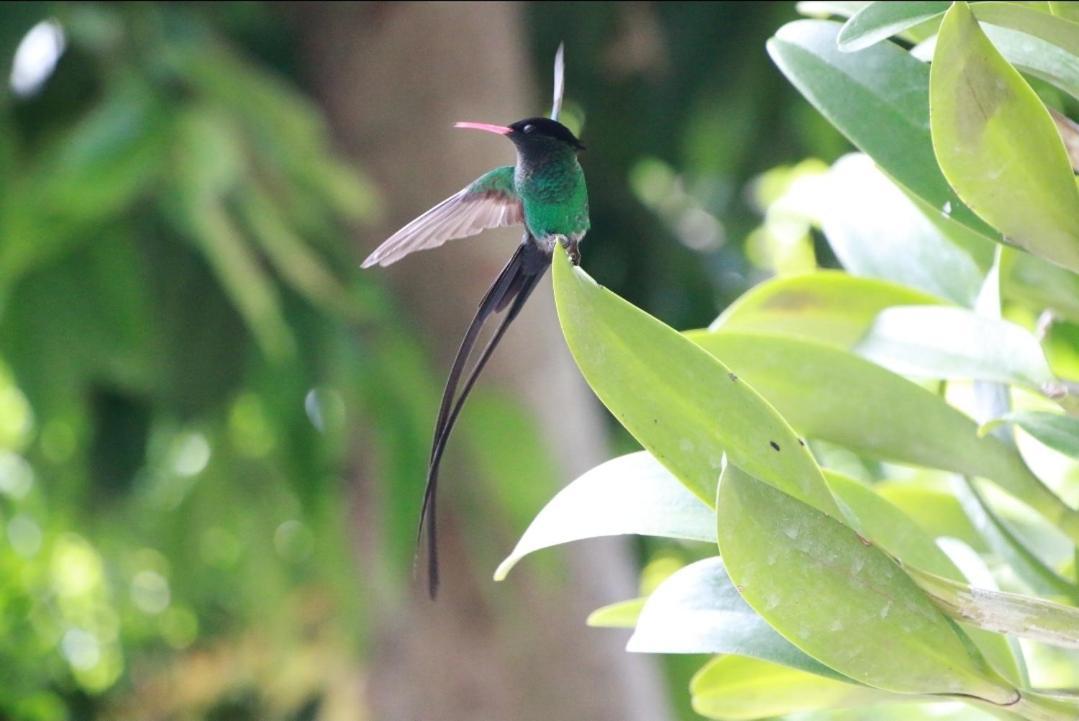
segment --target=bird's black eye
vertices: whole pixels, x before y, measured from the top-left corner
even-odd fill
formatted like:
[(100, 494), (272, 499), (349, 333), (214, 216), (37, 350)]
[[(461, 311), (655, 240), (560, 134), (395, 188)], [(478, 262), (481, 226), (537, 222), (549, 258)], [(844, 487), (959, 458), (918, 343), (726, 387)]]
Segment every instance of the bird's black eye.
[(527, 134), (532, 132), (535, 128), (535, 126), (531, 124), (527, 124), (522, 128), (523, 132)]

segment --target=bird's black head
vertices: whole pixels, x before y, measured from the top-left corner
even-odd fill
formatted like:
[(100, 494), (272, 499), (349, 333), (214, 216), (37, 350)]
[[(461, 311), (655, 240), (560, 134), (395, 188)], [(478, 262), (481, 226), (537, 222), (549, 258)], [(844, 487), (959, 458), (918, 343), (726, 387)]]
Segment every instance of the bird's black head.
[(539, 148), (556, 144), (563, 144), (577, 150), (584, 150), (585, 146), (578, 139), (567, 127), (557, 121), (544, 117), (534, 117), (518, 121), (509, 126), (510, 132), (507, 136), (516, 146), (523, 148)]

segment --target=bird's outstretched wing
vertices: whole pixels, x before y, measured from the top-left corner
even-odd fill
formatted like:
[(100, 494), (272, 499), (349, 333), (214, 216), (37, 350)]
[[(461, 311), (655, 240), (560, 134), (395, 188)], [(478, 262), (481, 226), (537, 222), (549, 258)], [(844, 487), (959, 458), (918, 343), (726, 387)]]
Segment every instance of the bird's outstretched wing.
[(523, 223), (523, 207), (513, 185), (514, 166), (504, 166), (488, 172), (459, 192), (443, 201), (407, 224), (379, 246), (362, 264), (363, 269), (374, 265), (387, 266), (416, 251), (439, 247), (447, 241), (476, 235), (486, 229)]
[(564, 44), (560, 43), (555, 57), (554, 66), (553, 100), (550, 118), (554, 120), (558, 120), (561, 110), (564, 92)]

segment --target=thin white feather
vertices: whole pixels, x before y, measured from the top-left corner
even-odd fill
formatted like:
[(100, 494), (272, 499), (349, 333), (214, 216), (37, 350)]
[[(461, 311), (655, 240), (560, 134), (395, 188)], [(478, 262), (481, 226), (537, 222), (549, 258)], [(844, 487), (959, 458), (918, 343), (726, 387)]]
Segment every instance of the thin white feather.
[(564, 91), (564, 43), (560, 43), (556, 55), (554, 63), (554, 75), (553, 98), (551, 113), (550, 117), (554, 120), (558, 120), (562, 106)]

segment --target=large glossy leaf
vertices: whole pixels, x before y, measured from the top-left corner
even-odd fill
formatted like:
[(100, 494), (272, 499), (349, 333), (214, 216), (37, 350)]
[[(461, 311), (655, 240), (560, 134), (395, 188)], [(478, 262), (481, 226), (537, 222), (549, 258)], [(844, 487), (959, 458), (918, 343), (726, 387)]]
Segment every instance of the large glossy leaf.
[[(502, 579), (515, 562), (528, 553), (552, 545), (596, 536), (630, 533), (715, 542), (714, 512), (646, 453), (635, 453), (604, 463), (567, 486), (539, 514), (511, 556), (500, 566), (495, 578)], [(666, 580), (648, 600), (628, 650), (661, 653), (732, 653), (755, 656), (809, 670), (816, 668), (784, 641), (769, 634), (767, 624), (744, 615), (754, 613), (743, 604), (731, 586), (719, 558), (685, 567)], [(903, 562), (955, 580), (964, 580), (962, 574), (926, 533), (899, 510), (863, 483), (826, 471), (827, 482), (843, 508), (850, 526)], [(1020, 672), (1005, 640), (989, 633), (974, 632), (973, 639), (987, 659), (1010, 680), (1020, 679)], [(633, 627), (643, 601), (638, 599), (597, 610), (588, 620), (592, 625)]]
[(1079, 97), (1079, 23), (1012, 2), (982, 2), (970, 7), (982, 24), (982, 28), (999, 52), (1010, 62), (1018, 68), (1058, 86), (1075, 97)]
[[(1015, 2), (978, 2), (969, 8), (982, 24), (982, 29), (1002, 56), (1022, 71), (1050, 82), (1075, 97), (1079, 97), (1079, 23)], [(916, 39), (919, 43), (910, 53), (921, 61), (930, 61), (935, 50), (937, 38), (935, 34), (950, 3), (877, 2), (859, 12), (867, 17), (858, 22), (859, 33), (852, 45), (864, 47), (920, 23), (919, 30), (925, 30), (927, 35)], [(852, 29), (855, 17), (845, 24), (839, 36), (841, 42)], [(928, 6), (936, 6), (938, 12), (930, 13)], [(851, 44), (841, 45), (842, 50), (852, 49)]]
[(710, 331), (719, 329), (757, 331), (808, 338), (847, 349), (863, 337), (878, 313), (885, 308), (900, 305), (921, 305), (944, 302), (926, 293), (884, 280), (859, 277), (836, 271), (822, 271), (805, 275), (777, 277), (754, 287), (731, 304), (710, 326)]
[(710, 558), (689, 565), (678, 571), (660, 585), (648, 599), (638, 619), (636, 630), (626, 648), (632, 652), (659, 653), (715, 653), (753, 657), (838, 680), (849, 680), (798, 650), (770, 627), (742, 598), (734, 587), (720, 558)]
[(695, 675), (690, 686), (693, 708), (698, 713), (709, 718), (735, 721), (768, 718), (799, 712), (853, 706), (895, 699), (892, 695), (862, 686), (826, 678), (803, 671), (755, 659), (735, 656), (727, 656), (712, 660)]
[[(1016, 68), (1029, 75), (1040, 78), (1075, 97), (1079, 97), (1079, 58), (1049, 41), (1012, 28), (982, 23), (982, 30), (1002, 56)], [(935, 51), (938, 37), (934, 35), (911, 49), (911, 55), (925, 62), (930, 61)], [(987, 2), (974, 5), (975, 16), (982, 14), (977, 11), (979, 5), (997, 5)]]
[(717, 500), (718, 543), (729, 573), (746, 602), (786, 639), (811, 656), (839, 672), (867, 685), (898, 693), (970, 695), (999, 705), (1013, 702), (1019, 693), (990, 669), (962, 632), (935, 607), (929, 598), (891, 558), (847, 526), (757, 480), (730, 463), (722, 474)]
[[(1052, 83), (1074, 96), (1079, 98), (1079, 23), (1013, 2), (979, 2), (971, 6), (971, 11), (982, 24), (982, 28), (999, 52), (1011, 63), (1023, 71)], [(860, 49), (920, 23), (931, 33), (935, 33), (950, 3), (924, 2), (876, 2), (860, 11), (845, 24), (839, 35), (841, 50)], [(916, 57), (927, 62), (933, 55), (937, 37), (932, 36), (919, 44), (911, 53)]]
[(818, 110), (858, 147), (871, 156), (884, 172), (922, 199), (932, 208), (949, 209), (953, 218), (992, 240), (999, 235), (965, 207), (950, 187), (936, 164), (930, 139), (928, 97), (929, 69), (922, 63), (893, 43), (881, 43), (857, 52), (845, 53), (837, 49), (836, 40), (840, 25), (830, 21), (802, 20), (784, 25), (767, 44), (769, 53), (781, 70)]
[(923, 306), (889, 307), (879, 314), (866, 335), (855, 349), (857, 353), (899, 373), (930, 378), (987, 380), (1039, 389), (1054, 379), (1037, 339), (1025, 328), (1009, 322), (986, 317), (965, 309)]
[(948, 9), (950, 2), (943, 1), (911, 2), (878, 2), (871, 3), (852, 16), (843, 26), (838, 35), (838, 46), (842, 51), (849, 52), (860, 50), (942, 14)]
[(832, 515), (839, 513), (815, 461), (785, 420), (754, 390), (708, 353), (669, 327), (595, 283), (582, 269), (572, 266), (561, 249), (554, 257), (554, 286), (557, 309), (566, 341), (581, 371), (598, 397), (633, 436), (693, 492), (710, 504), (724, 453), (761, 478)]
[[(855, 275), (886, 279), (967, 306), (972, 305), (981, 284), (982, 271), (970, 255), (948, 240), (942, 232), (909, 197), (876, 167), (870, 158), (862, 154), (850, 154), (839, 159), (826, 176), (829, 200), (820, 205), (819, 214), (822, 229), (838, 259), (849, 272)], [(931, 211), (941, 216), (948, 216), (953, 210), (949, 204)]]
[(1079, 540), (1079, 513), (1065, 505), (1028, 470), (1018, 453), (993, 437), (977, 437), (975, 422), (933, 393), (869, 361), (831, 347), (799, 339), (728, 331), (687, 334), (764, 394), (795, 427), (806, 436), (834, 442), (871, 457), (943, 469), (990, 479), (1049, 519), (1074, 540)]
[[(904, 564), (917, 567), (938, 575), (958, 581), (974, 581), (965, 577), (961, 570), (922, 528), (873, 489), (855, 480), (836, 473), (826, 472), (828, 483), (846, 511), (850, 526)], [(977, 629), (972, 629), (967, 632), (988, 662), (1015, 685), (1023, 681), (1023, 672), (1009, 643), (1004, 637)]]
[(942, 22), (931, 70), (930, 88), (932, 140), (937, 161), (952, 187), (977, 214), (995, 226), (1013, 243), (1072, 270), (1079, 269), (1079, 193), (1062, 141), (1044, 105), (1019, 73), (994, 48), (965, 4), (957, 1)]
[(634, 534), (714, 542), (714, 514), (708, 505), (677, 482), (670, 472), (647, 452), (638, 452), (610, 460), (587, 472), (561, 490), (537, 515), (512, 552), (497, 568), (495, 579), (501, 581), (522, 557), (537, 550), (577, 540), (603, 536)]

